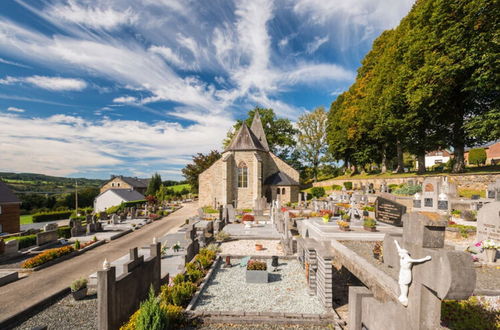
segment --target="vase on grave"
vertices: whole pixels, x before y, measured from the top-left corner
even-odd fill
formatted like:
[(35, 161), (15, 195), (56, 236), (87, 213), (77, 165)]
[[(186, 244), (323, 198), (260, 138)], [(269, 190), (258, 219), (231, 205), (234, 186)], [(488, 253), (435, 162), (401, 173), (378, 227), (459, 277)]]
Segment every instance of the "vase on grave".
[(486, 259), (487, 262), (490, 263), (494, 263), (496, 259), (496, 257), (497, 249), (485, 249)]

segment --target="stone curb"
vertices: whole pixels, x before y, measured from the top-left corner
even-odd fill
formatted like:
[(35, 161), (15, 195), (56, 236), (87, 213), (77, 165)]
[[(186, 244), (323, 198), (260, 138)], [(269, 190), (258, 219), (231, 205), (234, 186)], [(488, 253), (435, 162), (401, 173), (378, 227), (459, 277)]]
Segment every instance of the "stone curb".
[(218, 256), (216, 260), (210, 268), (207, 274), (206, 274), (199, 287), (192, 298), (185, 311), (187, 312), (191, 311), (194, 307), (205, 287), (212, 276), (215, 270), (221, 262), (223, 257), (219, 256)]
[(111, 241), (119, 238), (132, 232), (134, 231), (132, 229), (128, 229), (110, 237), (108, 241)]

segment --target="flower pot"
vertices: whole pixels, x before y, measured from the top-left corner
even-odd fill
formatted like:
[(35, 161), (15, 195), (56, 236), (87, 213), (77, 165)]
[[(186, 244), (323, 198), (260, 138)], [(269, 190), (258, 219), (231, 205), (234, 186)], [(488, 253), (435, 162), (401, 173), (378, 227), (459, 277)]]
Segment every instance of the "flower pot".
[(73, 291), (71, 292), (74, 299), (75, 300), (80, 300), (86, 297), (88, 288), (86, 287), (84, 287), (77, 291)]
[(495, 262), (496, 258), (496, 254), (497, 250), (495, 249), (485, 249), (486, 259), (487, 262), (491, 263)]
[(341, 231), (350, 231), (350, 228), (348, 227), (341, 227), (343, 226), (339, 227)]
[(371, 232), (376, 232), (376, 227), (370, 227), (364, 226), (364, 230)]
[(255, 244), (256, 251), (260, 251), (263, 250), (263, 245), (261, 244)]

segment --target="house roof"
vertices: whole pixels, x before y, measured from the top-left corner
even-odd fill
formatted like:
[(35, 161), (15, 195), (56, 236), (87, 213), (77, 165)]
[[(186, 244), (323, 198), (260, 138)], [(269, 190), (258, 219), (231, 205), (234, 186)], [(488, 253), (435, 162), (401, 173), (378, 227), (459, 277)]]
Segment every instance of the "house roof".
[(149, 179), (143, 179), (131, 177), (119, 176), (118, 177), (131, 186), (135, 188), (147, 188)]
[(467, 152), (471, 150), (471, 149), (482, 148), (489, 148), (489, 147), (498, 143), (500, 143), (500, 139), (497, 140), (488, 142), (488, 143), (481, 145), (474, 147), (467, 147), (465, 148), (465, 152)]
[(258, 111), (255, 111), (255, 113), (250, 129), (255, 135), (258, 139), (261, 144), (266, 151), (269, 151), (269, 148), (266, 136)]
[(266, 179), (264, 183), (265, 185), (286, 186), (295, 186), (300, 184), (285, 173), (280, 171), (273, 174), (267, 178)]
[(248, 150), (256, 150), (267, 151), (261, 143), (257, 137), (248, 127), (244, 122), (241, 127), (229, 145), (224, 151)]
[(0, 203), (20, 203), (20, 201), (18, 198), (12, 191), (4, 182), (0, 181)]
[(115, 193), (117, 195), (123, 199), (123, 200), (128, 202), (129, 201), (144, 200), (145, 196), (134, 190), (126, 189), (110, 189), (98, 195), (97, 197), (99, 197), (106, 193), (111, 192)]

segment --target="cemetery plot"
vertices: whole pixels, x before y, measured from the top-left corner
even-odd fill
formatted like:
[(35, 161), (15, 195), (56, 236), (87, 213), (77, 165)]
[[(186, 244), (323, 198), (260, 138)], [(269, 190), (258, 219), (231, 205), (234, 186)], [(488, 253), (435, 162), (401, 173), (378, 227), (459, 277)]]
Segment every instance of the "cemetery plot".
[(378, 196), (375, 203), (376, 204), (375, 209), (375, 214), (377, 221), (383, 222), (397, 226), (403, 226), (401, 221), (402, 217), (406, 212), (406, 207), (398, 203), (385, 198)]

